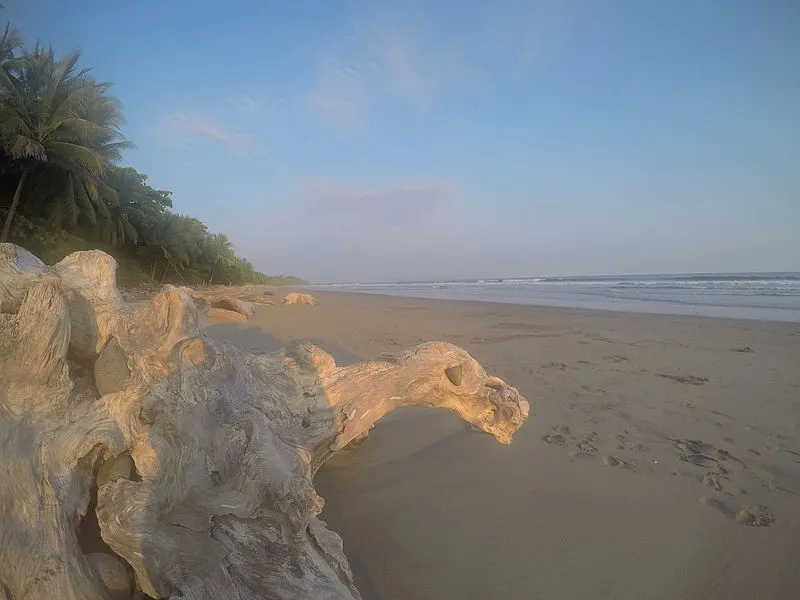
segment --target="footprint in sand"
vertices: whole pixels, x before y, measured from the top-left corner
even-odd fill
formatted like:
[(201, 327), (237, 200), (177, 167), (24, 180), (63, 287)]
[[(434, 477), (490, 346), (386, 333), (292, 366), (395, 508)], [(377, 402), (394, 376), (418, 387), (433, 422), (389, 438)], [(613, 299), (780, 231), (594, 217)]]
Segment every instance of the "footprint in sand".
[(668, 438), (676, 447), (678, 451), (678, 458), (683, 461), (705, 468), (714, 468), (718, 467), (720, 462), (731, 460), (738, 462), (743, 466), (747, 466), (742, 461), (732, 456), (726, 450), (720, 449), (711, 444), (699, 440), (679, 439), (674, 439)]
[[(733, 456), (727, 451), (701, 441), (681, 439), (671, 440), (678, 450), (678, 457), (683, 461), (707, 469), (699, 478), (701, 484), (717, 492), (722, 492), (732, 497), (738, 497), (747, 493), (744, 489), (731, 483), (729, 476), (729, 468), (739, 466), (753, 475), (753, 470), (743, 461)], [(761, 471), (755, 471), (756, 475)], [(729, 465), (724, 467), (723, 463)]]
[(768, 507), (760, 504), (754, 504), (742, 506), (737, 512), (719, 499), (704, 496), (699, 499), (702, 504), (718, 512), (728, 519), (745, 526), (754, 527), (765, 527), (773, 524), (775, 520), (774, 516)]
[(625, 356), (621, 355), (607, 355), (603, 357), (603, 359), (614, 363), (621, 363), (626, 361), (629, 359)]
[(657, 376), (671, 380), (677, 383), (683, 384), (694, 385), (702, 385), (709, 382), (708, 378), (704, 377), (697, 376), (691, 375), (677, 375), (660, 373), (656, 373)]
[(577, 450), (572, 453), (573, 456), (596, 456), (598, 453), (598, 448), (596, 444), (598, 433), (596, 432), (590, 432), (584, 439), (577, 443)]
[(723, 480), (726, 478), (723, 474), (711, 472), (707, 472), (702, 475), (700, 479), (701, 483), (705, 486), (716, 491), (722, 491), (723, 487)]
[[(582, 436), (576, 435), (568, 426), (556, 426), (542, 438), (545, 442), (553, 445), (572, 448), (570, 456), (574, 458), (600, 458), (605, 466), (625, 469), (634, 471), (638, 469), (635, 461), (625, 458), (608, 454), (600, 454), (599, 432), (591, 431)], [(636, 444), (627, 444), (624, 449), (629, 450), (638, 448), (644, 449), (646, 447)]]
[(561, 446), (566, 446), (568, 442), (566, 437), (559, 433), (551, 432), (542, 437), (546, 443)]
[(618, 457), (607, 455), (602, 458), (604, 464), (609, 467), (614, 467), (626, 469), (631, 470), (636, 470), (636, 467), (634, 463), (625, 459)]
[(571, 368), (566, 364), (562, 362), (552, 361), (541, 365), (544, 368), (555, 369), (563, 371), (569, 370)]
[(575, 444), (577, 449), (571, 453), (572, 455), (593, 456), (598, 454), (598, 449), (596, 445), (598, 432), (590, 432), (582, 439), (576, 443), (577, 437), (573, 435), (571, 429), (566, 426), (556, 426), (549, 432), (543, 436), (543, 440), (550, 444), (561, 446), (565, 446)]
[(615, 435), (615, 438), (617, 442), (617, 449), (636, 452), (644, 452), (650, 449), (647, 445), (630, 440), (630, 434), (626, 429), (623, 433)]
[(543, 440), (547, 443), (560, 446), (565, 446), (574, 439), (571, 435), (571, 431), (569, 427), (565, 426), (555, 426), (552, 431), (543, 436)]

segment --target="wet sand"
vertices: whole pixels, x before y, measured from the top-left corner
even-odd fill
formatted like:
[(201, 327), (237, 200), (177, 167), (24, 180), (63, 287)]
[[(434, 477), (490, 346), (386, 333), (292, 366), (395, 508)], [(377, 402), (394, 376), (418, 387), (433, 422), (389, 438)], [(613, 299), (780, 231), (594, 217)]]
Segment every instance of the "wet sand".
[(435, 339), (462, 345), (492, 373), (514, 385), (530, 400), (533, 414), (508, 447), (472, 430), (447, 411), (412, 409), (395, 412), (380, 422), (365, 442), (331, 459), (316, 477), (316, 487), (327, 503), (322, 518), (341, 535), (364, 600), (537, 599), (800, 599), (800, 327), (796, 324), (605, 312), (317, 292), (320, 307), (266, 306), (246, 325), (208, 323), (211, 335), (257, 351), (271, 351), (294, 337), (314, 340), (343, 364)]

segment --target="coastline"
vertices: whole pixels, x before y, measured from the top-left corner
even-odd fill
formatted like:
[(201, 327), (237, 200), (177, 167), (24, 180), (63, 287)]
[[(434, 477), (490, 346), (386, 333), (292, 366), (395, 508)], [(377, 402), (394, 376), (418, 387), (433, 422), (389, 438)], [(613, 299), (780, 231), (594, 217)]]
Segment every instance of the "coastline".
[(699, 279), (695, 276), (636, 276), (563, 278), (522, 280), (424, 282), (401, 284), (321, 284), (307, 286), (312, 291), (328, 291), (456, 301), (479, 301), (530, 306), (548, 306), (630, 313), (679, 315), (800, 323), (800, 275), (796, 273), (775, 273), (756, 276), (751, 274), (727, 275)]
[[(257, 351), (271, 351), (294, 337), (314, 340), (343, 364), (436, 339), (461, 345), (488, 369), (518, 388), (531, 402), (532, 416), (508, 448), (467, 429), (445, 411), (398, 410), (379, 423), (366, 442), (331, 459), (316, 477), (316, 486), (327, 504), (321, 517), (340, 534), (364, 599), (546, 598), (786, 598), (798, 595), (800, 579), (792, 558), (800, 553), (800, 437), (797, 420), (800, 409), (800, 326), (790, 323), (438, 300), (313, 290), (321, 303), (316, 307), (263, 306), (248, 324), (207, 323), (211, 336)], [(743, 509), (765, 507), (758, 527), (734, 520)]]
[(407, 294), (398, 294), (379, 292), (344, 290), (326, 290), (310, 286), (277, 288), (277, 293), (283, 291), (302, 291), (323, 298), (330, 294), (335, 296), (342, 295), (364, 298), (399, 299), (426, 303), (430, 302), (432, 306), (440, 305), (469, 306), (479, 306), (501, 308), (529, 309), (539, 311), (550, 311), (589, 315), (599, 313), (608, 317), (618, 317), (622, 316), (639, 317), (694, 319), (704, 320), (711, 319), (715, 321), (720, 320), (735, 323), (772, 323), (799, 329), (797, 320), (779, 320), (759, 318), (748, 318), (719, 315), (695, 314), (686, 314), (669, 312), (628, 310), (597, 307), (569, 306), (554, 304), (536, 304), (524, 302), (515, 302), (474, 298), (454, 298), (419, 296)]

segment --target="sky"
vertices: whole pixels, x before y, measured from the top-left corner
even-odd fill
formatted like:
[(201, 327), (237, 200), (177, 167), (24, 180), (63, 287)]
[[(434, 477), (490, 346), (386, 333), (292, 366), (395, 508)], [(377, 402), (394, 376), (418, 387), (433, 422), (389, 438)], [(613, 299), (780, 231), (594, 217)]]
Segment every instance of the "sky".
[(392, 281), (451, 278), (685, 272), (800, 271), (800, 3), (795, 0), (395, 0), (244, 0), (210, 1), (4, 0), (0, 15), (21, 29), (27, 40), (41, 39), (63, 52), (78, 46), (97, 79), (112, 82), (126, 114), (125, 136), (137, 145), (124, 160), (146, 174), (154, 188), (173, 190), (175, 208), (230, 236), (237, 251), (266, 273), (292, 273), (316, 282)]

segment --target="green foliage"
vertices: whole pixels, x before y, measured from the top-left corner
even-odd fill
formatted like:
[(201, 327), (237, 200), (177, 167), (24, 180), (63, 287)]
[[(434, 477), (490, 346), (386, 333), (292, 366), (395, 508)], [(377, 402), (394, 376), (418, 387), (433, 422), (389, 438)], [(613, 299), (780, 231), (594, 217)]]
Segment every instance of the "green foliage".
[[(45, 49), (37, 44), (31, 50), (16, 55), (13, 50), (0, 69), (0, 142), (6, 155), (18, 165), (19, 175), (13, 198), (7, 213), (0, 240), (5, 241), (20, 201), (31, 186), (56, 189), (59, 202), (65, 203), (74, 223), (80, 210), (95, 224), (98, 213), (107, 221), (114, 222), (115, 216), (111, 210), (117, 204), (113, 190), (101, 178), (110, 165), (120, 160), (122, 151), (131, 145), (122, 136), (119, 128), (123, 121), (119, 102), (108, 94), (109, 84), (99, 83), (90, 77), (88, 69), (79, 69), (80, 51), (74, 51), (59, 59), (52, 48)], [(3, 39), (14, 39), (7, 26)], [(2, 45), (9, 47), (12, 43), (4, 41)], [(0, 49), (1, 56), (9, 51)]]
[(150, 187), (147, 176), (130, 167), (118, 166), (123, 151), (132, 145), (121, 136), (123, 118), (119, 102), (109, 94), (110, 84), (95, 81), (87, 68), (79, 68), (80, 54), (77, 50), (59, 58), (53, 49), (36, 45), (25, 51), (19, 32), (8, 24), (0, 34), (0, 218), (3, 225), (0, 241), (11, 240), (26, 247), (50, 264), (78, 249), (100, 248), (114, 255), (120, 263), (118, 281), (123, 286), (168, 282), (183, 284), (300, 283), (295, 278), (269, 278), (255, 270), (250, 262), (236, 255), (227, 236), (209, 231), (201, 221), (172, 211), (171, 192)]
[(117, 273), (117, 283), (119, 287), (128, 289), (138, 287), (144, 285), (154, 285), (155, 283), (148, 273), (144, 270), (142, 265), (134, 260), (127, 259), (119, 262)]
[(264, 280), (261, 283), (274, 286), (299, 286), (308, 284), (308, 281), (302, 279), (294, 276), (289, 276), (279, 275), (277, 276), (264, 276)]
[[(48, 264), (53, 264), (59, 261), (72, 252), (90, 249), (92, 245), (64, 230), (50, 230), (41, 224), (22, 216), (18, 216), (14, 221), (10, 234), (10, 239), (15, 242), (23, 244), (30, 251)], [(2, 210), (0, 216), (5, 216)]]

